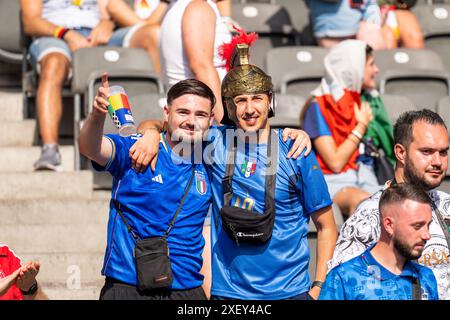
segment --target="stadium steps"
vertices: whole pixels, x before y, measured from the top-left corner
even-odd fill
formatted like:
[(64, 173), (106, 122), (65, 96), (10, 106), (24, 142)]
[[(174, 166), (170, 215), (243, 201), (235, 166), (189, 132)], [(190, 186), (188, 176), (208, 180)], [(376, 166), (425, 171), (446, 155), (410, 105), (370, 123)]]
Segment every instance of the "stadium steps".
[[(41, 151), (41, 146), (25, 147), (19, 147), (11, 146), (9, 147), (0, 147), (1, 156), (0, 159), (0, 172), (32, 172), (34, 162), (39, 158)], [(62, 168), (64, 172), (73, 171), (74, 165), (74, 146), (60, 146), (59, 150), (60, 150), (62, 158)]]
[(0, 92), (0, 120), (2, 124), (0, 128), (0, 201), (0, 243), (6, 243), (25, 262), (35, 258), (41, 262), (41, 269), (37, 279), (50, 299), (97, 299), (104, 282), (101, 270), (106, 243), (107, 226), (110, 191), (93, 191), (93, 176), (91, 171), (74, 171), (74, 146), (62, 146), (60, 150), (62, 154), (63, 172), (33, 171), (33, 164), (40, 155), (40, 147), (34, 145), (36, 130), (36, 120), (24, 119), (22, 95), (17, 93)]

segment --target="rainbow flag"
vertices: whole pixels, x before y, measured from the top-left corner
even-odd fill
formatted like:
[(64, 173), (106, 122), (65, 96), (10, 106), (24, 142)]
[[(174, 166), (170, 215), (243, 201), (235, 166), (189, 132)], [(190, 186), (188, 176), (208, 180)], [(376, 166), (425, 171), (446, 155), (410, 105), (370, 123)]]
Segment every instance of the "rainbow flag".
[(120, 93), (119, 94), (115, 94), (110, 96), (108, 100), (110, 104), (108, 108), (108, 110), (111, 115), (118, 110), (122, 109), (126, 109), (130, 111), (131, 111), (130, 104), (129, 106), (127, 95)]

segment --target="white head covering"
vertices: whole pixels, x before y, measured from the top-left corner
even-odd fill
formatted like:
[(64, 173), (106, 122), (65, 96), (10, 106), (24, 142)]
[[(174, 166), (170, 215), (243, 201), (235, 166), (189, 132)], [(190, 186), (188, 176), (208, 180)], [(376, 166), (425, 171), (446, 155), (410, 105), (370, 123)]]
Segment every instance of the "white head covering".
[(313, 96), (322, 96), (326, 94), (331, 94), (334, 100), (337, 101), (344, 95), (344, 89), (353, 92), (361, 92), (365, 69), (366, 57), (366, 43), (359, 40), (345, 40), (332, 47), (330, 51), (324, 59), (326, 74), (321, 83), (316, 89), (311, 92)]

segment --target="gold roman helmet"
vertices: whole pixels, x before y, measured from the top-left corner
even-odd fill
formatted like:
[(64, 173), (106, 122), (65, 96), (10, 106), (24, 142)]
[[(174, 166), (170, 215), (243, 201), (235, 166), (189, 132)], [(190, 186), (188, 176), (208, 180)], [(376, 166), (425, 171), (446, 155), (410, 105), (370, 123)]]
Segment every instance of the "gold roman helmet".
[(221, 89), (222, 101), (224, 105), (224, 114), (221, 124), (233, 125), (237, 119), (235, 114), (236, 108), (233, 98), (238, 95), (247, 94), (268, 93), (272, 98), (271, 108), (269, 111), (269, 117), (274, 116), (274, 105), (273, 86), (271, 78), (259, 68), (256, 66), (249, 64), (249, 44), (245, 43), (239, 43), (234, 46), (229, 64), (230, 70), (223, 79)]

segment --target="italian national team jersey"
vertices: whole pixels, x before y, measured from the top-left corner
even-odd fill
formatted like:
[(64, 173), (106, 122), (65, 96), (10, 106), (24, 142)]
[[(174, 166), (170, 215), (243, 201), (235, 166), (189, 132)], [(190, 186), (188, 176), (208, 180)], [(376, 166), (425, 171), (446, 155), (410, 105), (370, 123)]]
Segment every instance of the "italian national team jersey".
[[(226, 131), (235, 129), (225, 126), (212, 128), (209, 135), (211, 142), (204, 150), (205, 160), (211, 181), (213, 198), (211, 230), (212, 264), (212, 295), (238, 299), (284, 299), (309, 291), (310, 283), (308, 268), (310, 255), (307, 241), (308, 225), (311, 214), (332, 204), (322, 172), (313, 153), (305, 157), (301, 155), (297, 160), (285, 158), (294, 141), (282, 142), (282, 130), (277, 130), (279, 144), (278, 149), (278, 162), (275, 195), (275, 221), (271, 240), (262, 245), (240, 243), (238, 247), (236, 242), (227, 235), (223, 229), (219, 210), (223, 206), (222, 179), (225, 174), (227, 152), (226, 148), (228, 139)], [(267, 143), (256, 144), (247, 143), (244, 148), (237, 147), (235, 171), (232, 181), (233, 195), (231, 205), (240, 207), (260, 213), (265, 211), (265, 177), (267, 158)]]
[[(112, 198), (118, 201), (125, 217), (135, 232), (141, 239), (151, 237), (163, 236), (179, 205), (192, 172), (192, 164), (184, 161), (172, 152), (163, 133), (159, 146), (158, 159), (155, 172), (148, 168), (144, 173), (136, 173), (131, 167), (131, 160), (128, 151), (140, 136), (122, 137), (118, 135), (106, 135), (113, 145), (113, 156), (104, 168), (93, 162), (94, 167), (98, 170), (108, 170), (113, 176)], [(207, 173), (203, 164), (195, 164), (195, 174), (187, 196), (181, 210), (167, 239), (173, 276), (172, 289), (178, 290), (195, 288), (201, 285), (203, 281), (203, 277), (200, 273), (204, 243), (202, 232), (205, 218), (211, 202), (211, 188)], [(135, 243), (111, 200), (108, 227), (107, 245), (102, 274), (132, 285), (137, 285), (137, 277), (133, 254)]]
[(432, 271), (428, 268), (415, 263), (411, 261), (406, 262), (401, 274), (397, 275), (391, 272), (376, 261), (371, 252), (372, 246), (362, 254), (332, 269), (328, 274), (319, 297), (320, 300), (412, 300), (413, 296), (413, 279), (419, 279), (420, 284), (421, 300), (438, 300), (438, 291), (436, 279)]

